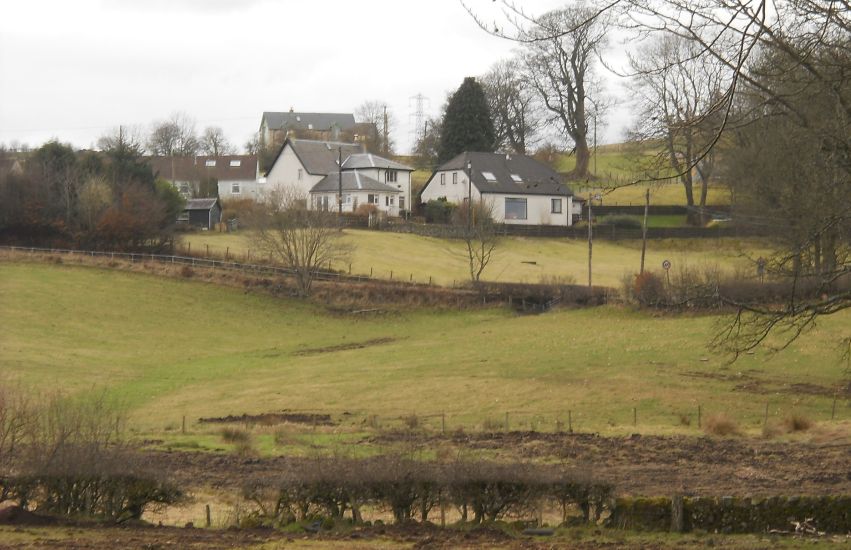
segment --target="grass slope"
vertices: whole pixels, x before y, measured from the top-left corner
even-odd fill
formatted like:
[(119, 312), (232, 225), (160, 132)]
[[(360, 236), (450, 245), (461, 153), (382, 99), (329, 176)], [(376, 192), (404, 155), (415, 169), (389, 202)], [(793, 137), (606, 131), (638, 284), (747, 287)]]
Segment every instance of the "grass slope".
[[(717, 317), (653, 316), (609, 307), (520, 317), (501, 309), (461, 312), (418, 311), (363, 318), (333, 315), (310, 303), (272, 298), (196, 282), (78, 267), (0, 263), (0, 360), (4, 375), (43, 390), (77, 392), (101, 387), (130, 406), (135, 426), (148, 433), (162, 433), (181, 419), (290, 409), (363, 412), (389, 418), (415, 411), (420, 414), (448, 412), (450, 425), (472, 427), (510, 412), (514, 428), (543, 428), (571, 409), (575, 429), (599, 431), (696, 432), (696, 426), (682, 427), (678, 415), (693, 416), (699, 403), (705, 415), (723, 411), (735, 416), (746, 428), (757, 430), (768, 401), (772, 418), (794, 410), (816, 419), (830, 418), (831, 397), (786, 392), (792, 383), (831, 387), (843, 377), (834, 346), (849, 329), (851, 316), (834, 316), (782, 354), (748, 356), (731, 366), (705, 349)], [(760, 394), (742, 389), (743, 384), (757, 384)], [(632, 428), (633, 408), (638, 409), (639, 427)]]
[[(350, 262), (353, 274), (371, 274), (378, 278), (389, 279), (392, 270), (393, 278), (427, 282), (431, 276), (433, 283), (446, 285), (470, 279), (461, 241), (422, 237), (417, 235), (365, 230), (345, 230), (345, 242), (352, 247), (349, 260), (331, 267), (346, 271)], [(585, 240), (509, 237), (502, 240), (482, 278), (493, 281), (539, 283), (542, 279), (557, 278), (587, 284), (588, 247)], [(717, 265), (728, 270), (739, 268), (754, 270), (753, 265), (743, 254), (757, 256), (768, 253), (760, 241), (704, 239), (684, 240), (648, 240), (646, 264), (651, 270), (659, 270), (664, 259), (672, 261), (675, 270), (685, 266)], [(598, 285), (618, 287), (625, 275), (639, 271), (641, 241), (610, 241), (596, 240), (593, 246), (593, 282)], [(235, 234), (197, 233), (184, 236), (180, 245), (197, 251), (224, 256), (226, 251), (243, 259), (251, 245), (251, 232), (243, 232)]]

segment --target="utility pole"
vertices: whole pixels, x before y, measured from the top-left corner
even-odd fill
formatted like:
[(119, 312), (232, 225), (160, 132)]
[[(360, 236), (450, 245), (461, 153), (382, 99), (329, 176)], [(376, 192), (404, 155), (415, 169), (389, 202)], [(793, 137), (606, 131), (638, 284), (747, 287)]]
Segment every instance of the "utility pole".
[(468, 235), (471, 229), (472, 219), (472, 162), (468, 159), (467, 163), (468, 177), (468, 192), (467, 213), (466, 211), (467, 219), (467, 227)]
[(594, 134), (593, 138), (594, 142), (594, 176), (597, 177), (597, 146), (598, 148), (597, 141), (597, 118), (596, 107), (595, 109), (594, 116), (593, 121), (594, 119)]
[(342, 153), (341, 147), (338, 147), (338, 213), (338, 221), (342, 222), (342, 210), (343, 206), (342, 181), (343, 174), (342, 173)]
[(386, 103), (383, 107), (383, 153), (385, 156), (389, 154), (389, 146), (388, 142), (389, 138), (388, 117)]
[(648, 213), (649, 207), (649, 195), (650, 193), (649, 188), (646, 190), (644, 214), (642, 229), (642, 246), (641, 255), (640, 274), (643, 274), (644, 270), (645, 262), (645, 254), (646, 250), (647, 234)]
[(588, 286), (590, 292), (592, 289), (592, 202), (593, 196), (591, 192), (589, 192), (588, 203), (588, 218), (587, 222), (588, 226)]

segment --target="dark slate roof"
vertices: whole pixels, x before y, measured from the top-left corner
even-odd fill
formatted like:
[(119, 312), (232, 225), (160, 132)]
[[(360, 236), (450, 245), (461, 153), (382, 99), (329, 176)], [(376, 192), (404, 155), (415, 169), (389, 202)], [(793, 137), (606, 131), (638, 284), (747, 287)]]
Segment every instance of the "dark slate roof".
[(218, 198), (201, 198), (199, 199), (188, 199), (184, 208), (184, 211), (193, 210), (209, 210), (213, 208), (218, 202)]
[[(254, 181), (257, 177), (257, 155), (223, 155), (218, 157), (212, 156), (166, 157), (158, 156), (144, 157), (158, 177), (173, 181), (199, 181), (207, 176), (222, 180)], [(215, 161), (215, 166), (207, 166), (207, 161)], [(240, 166), (231, 166), (231, 161), (238, 162)]]
[(344, 130), (349, 130), (355, 127), (355, 119), (353, 114), (349, 113), (308, 113), (286, 112), (263, 112), (262, 118), (269, 129), (276, 130), (285, 128), (289, 129), (318, 130), (327, 130), (334, 127)]
[(351, 155), (345, 159), (342, 166), (344, 170), (353, 169), (380, 168), (386, 168), (403, 171), (414, 171), (415, 169), (400, 163), (369, 153), (360, 153)]
[(324, 175), (340, 170), (337, 164), (339, 154), (338, 149), (342, 149), (342, 158), (344, 159), (353, 154), (363, 153), (362, 145), (347, 143), (292, 139), (288, 139), (279, 152), (278, 157), (288, 142), (309, 174)]
[[(343, 171), (342, 185), (343, 191), (372, 191), (390, 193), (401, 193), (399, 189), (380, 182), (372, 178), (359, 173), (356, 171)], [(339, 188), (339, 172), (335, 172), (327, 175), (312, 188), (310, 192), (337, 192)]]
[[(560, 175), (546, 165), (525, 155), (494, 153), (466, 152), (460, 154), (437, 168), (436, 172), (451, 170), (465, 171), (469, 159), (472, 164), (472, 182), (481, 193), (514, 194), (531, 194), (573, 196), (572, 191), (562, 183)], [(482, 173), (492, 173), (496, 181), (488, 181)], [(521, 181), (515, 181), (512, 175), (519, 176)]]

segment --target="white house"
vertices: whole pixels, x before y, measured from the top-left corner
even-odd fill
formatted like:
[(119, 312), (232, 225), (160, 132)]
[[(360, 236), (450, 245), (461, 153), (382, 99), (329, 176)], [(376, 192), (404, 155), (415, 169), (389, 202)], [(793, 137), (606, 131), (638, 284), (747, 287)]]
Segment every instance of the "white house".
[(293, 190), (300, 195), (307, 197), (314, 186), (328, 174), (339, 171), (339, 162), (347, 159), (350, 155), (364, 152), (362, 146), (356, 144), (346, 143), (295, 139), (289, 138), (284, 143), (279, 151), (265, 177), (267, 188), (285, 187)]
[(265, 178), (267, 188), (285, 187), (302, 196), (309, 197), (308, 205), (313, 208), (325, 208), (333, 210), (337, 208), (337, 196), (340, 191), (340, 172), (342, 175), (344, 211), (355, 212), (358, 205), (371, 204), (391, 216), (397, 216), (410, 208), (412, 198), (411, 177), (414, 168), (363, 151), (362, 146), (357, 144), (295, 139), (289, 137), (281, 148)]
[(310, 193), (310, 208), (337, 211), (337, 194), (342, 193), (343, 212), (355, 212), (361, 204), (369, 204), (391, 216), (399, 216), (401, 207), (400, 203), (404, 204), (402, 191), (394, 186), (383, 183), (356, 170), (342, 171), (342, 187), (340, 180), (340, 172), (329, 174), (313, 187)]
[[(354, 172), (372, 179), (398, 191), (398, 200), (393, 214), (390, 209), (385, 209), (389, 215), (396, 216), (410, 209), (412, 204), (412, 195), (411, 176), (415, 169), (409, 166), (369, 153), (351, 154), (342, 163), (342, 172)], [(382, 206), (393, 206), (386, 204)], [(344, 184), (346, 179), (344, 175)]]
[(573, 195), (570, 189), (562, 183), (559, 174), (544, 164), (524, 155), (494, 153), (464, 152), (437, 168), (420, 193), (420, 202), (442, 199), (461, 205), (470, 198), (475, 201), (483, 201), (490, 205), (495, 220), (499, 223), (525, 225), (572, 225), (574, 217)]

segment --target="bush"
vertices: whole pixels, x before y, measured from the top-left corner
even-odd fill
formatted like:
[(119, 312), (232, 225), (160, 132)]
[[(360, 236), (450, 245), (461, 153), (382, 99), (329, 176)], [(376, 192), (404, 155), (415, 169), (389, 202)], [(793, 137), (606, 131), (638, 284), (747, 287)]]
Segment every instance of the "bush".
[(449, 224), (451, 220), (454, 210), (458, 207), (454, 204), (442, 199), (428, 201), (425, 206), (425, 217), (427, 223)]
[(376, 205), (366, 203), (358, 206), (354, 213), (357, 216), (364, 217), (368, 217), (371, 215), (376, 214), (380, 211)]
[(809, 418), (797, 413), (792, 413), (784, 419), (784, 425), (788, 432), (796, 432), (807, 431), (812, 427), (813, 423)]
[(635, 276), (632, 291), (633, 296), (641, 305), (650, 305), (654, 306), (664, 304), (667, 300), (664, 283), (659, 276), (649, 271), (643, 273)]
[(739, 433), (739, 428), (736, 422), (725, 414), (724, 413), (720, 413), (708, 417), (705, 423), (705, 431), (710, 434), (721, 436), (738, 435)]

